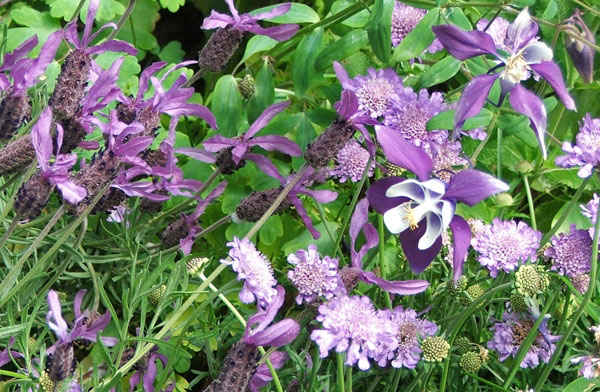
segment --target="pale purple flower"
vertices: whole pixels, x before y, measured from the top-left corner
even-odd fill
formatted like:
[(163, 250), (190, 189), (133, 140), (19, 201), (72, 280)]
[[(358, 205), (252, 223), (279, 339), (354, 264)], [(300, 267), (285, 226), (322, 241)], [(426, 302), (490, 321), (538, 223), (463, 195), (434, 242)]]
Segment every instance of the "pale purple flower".
[(246, 238), (242, 239), (235, 237), (232, 242), (226, 244), (231, 248), (228, 255), (232, 260), (222, 259), (221, 263), (231, 265), (234, 271), (238, 273), (237, 280), (244, 280), (244, 285), (239, 294), (240, 300), (244, 303), (251, 303), (256, 300), (260, 306), (265, 307), (272, 302), (277, 293), (275, 288), (277, 282), (273, 275), (273, 271), (270, 261), (259, 251), (258, 251), (252, 242)]
[(289, 263), (295, 265), (294, 269), (290, 270), (287, 275), (290, 280), (299, 293), (295, 300), (299, 305), (303, 302), (310, 303), (320, 297), (328, 299), (335, 295), (346, 294), (338, 272), (339, 259), (333, 259), (328, 256), (321, 257), (315, 244), (310, 244), (307, 250), (300, 250), (295, 253), (289, 255), (287, 259)]
[(595, 357), (591, 355), (586, 355), (588, 356), (583, 356), (572, 358), (571, 361), (572, 364), (582, 363), (582, 367), (578, 372), (579, 375), (588, 379), (596, 378), (600, 376), (600, 357)]
[[(547, 123), (547, 115), (545, 107), (541, 99), (523, 87), (520, 82), (529, 79), (532, 73), (545, 79), (553, 88), (557, 95), (568, 109), (575, 110), (575, 104), (567, 90), (559, 67), (552, 60), (553, 52), (546, 44), (537, 41), (538, 26), (531, 18), (526, 7), (508, 27), (504, 41), (505, 51), (500, 53), (494, 40), (488, 33), (480, 31), (465, 31), (453, 25), (432, 26), (434, 33), (451, 55), (460, 60), (464, 60), (481, 55), (492, 55), (500, 62), (486, 74), (479, 75), (472, 79), (464, 90), (458, 103), (454, 120), (455, 136), (460, 131), (466, 119), (478, 114), (486, 101), (490, 90), (495, 81), (499, 79), (501, 88), (500, 105), (506, 95), (510, 93), (509, 102), (516, 111), (528, 117), (538, 140), (544, 159), (548, 156), (544, 140)], [(491, 73), (502, 66), (502, 72)], [(503, 55), (507, 52), (508, 56)]]
[(586, 293), (589, 287), (590, 278), (589, 274), (581, 274), (569, 278), (575, 289), (582, 295)]
[(578, 176), (582, 178), (589, 177), (592, 173), (593, 169), (600, 164), (600, 150), (598, 147), (600, 144), (600, 118), (594, 118), (588, 113), (581, 124), (579, 132), (576, 137), (576, 144), (574, 145), (568, 142), (563, 142), (562, 149), (567, 155), (560, 156), (556, 157), (555, 161), (556, 165), (566, 168), (579, 166)]
[(479, 31), (484, 31), (491, 36), (497, 48), (504, 51), (510, 51), (509, 47), (505, 46), (504, 42), (507, 34), (507, 30), (510, 24), (510, 22), (505, 19), (501, 17), (496, 17), (486, 31), (485, 28), (489, 25), (489, 20), (484, 18), (479, 20), (475, 28)]
[(264, 20), (285, 14), (291, 9), (291, 3), (286, 3), (278, 6), (269, 11), (260, 13), (250, 14), (239, 14), (234, 4), (234, 0), (224, 0), (228, 6), (232, 16), (220, 13), (213, 10), (211, 12), (211, 16), (204, 19), (201, 29), (211, 29), (228, 27), (243, 32), (250, 32), (254, 34), (264, 35), (278, 41), (284, 41), (295, 35), (299, 28), (297, 24), (287, 24), (266, 28), (261, 27), (258, 23), (259, 20)]
[(418, 179), (406, 179), (398, 177), (389, 177), (381, 179), (372, 184), (367, 194), (370, 205), (384, 216), (384, 222), (389, 231), (399, 235), (401, 245), (413, 271), (418, 274), (427, 267), (441, 250), (441, 233), (449, 227), (452, 231), (454, 242), (454, 254), (453, 267), (455, 281), (462, 273), (463, 260), (471, 240), (471, 233), (468, 223), (461, 217), (455, 214), (456, 203), (461, 202), (471, 206), (496, 193), (508, 190), (508, 186), (491, 175), (472, 169), (464, 170), (453, 176), (448, 184), (438, 179), (429, 179), (433, 168), (433, 162), (424, 150), (397, 136), (397, 132), (384, 126), (376, 126), (377, 138), (386, 156), (391, 163), (410, 170), (416, 174)]
[[(258, 366), (248, 385), (248, 389), (252, 392), (260, 392), (260, 389), (266, 386), (273, 378), (270, 370), (265, 361), (262, 364)], [(275, 370), (280, 369), (285, 363), (289, 359), (289, 355), (285, 352), (279, 351), (274, 351), (268, 358), (272, 365)]]
[(436, 177), (447, 183), (448, 183), (455, 174), (454, 166), (458, 166), (467, 165), (469, 162), (461, 156), (462, 150), (461, 143), (456, 141), (447, 140), (441, 143), (431, 143), (425, 147), (425, 150), (432, 159), (434, 164), (433, 171)]
[[(139, 368), (129, 379), (129, 392), (133, 392), (141, 381), (145, 392), (155, 392), (154, 383), (158, 372), (157, 365), (157, 360), (161, 362), (164, 368), (168, 362), (168, 357), (162, 354), (158, 353), (159, 347), (154, 345), (151, 349), (145, 362), (145, 366)], [(172, 382), (164, 389), (160, 392), (170, 392), (174, 389), (175, 383)]]
[[(394, 9), (392, 14), (391, 29), (391, 39), (393, 47), (398, 46), (404, 39), (417, 25), (425, 15), (427, 11), (423, 9), (416, 8), (402, 3), (398, 1), (395, 1)], [(436, 38), (433, 43), (427, 49), (429, 53), (434, 53), (442, 49), (440, 42)]]
[(4, 350), (0, 351), (0, 368), (9, 363), (15, 358), (23, 358), (24, 356), (23, 354), (17, 351), (13, 350), (11, 350), (11, 346), (13, 345), (15, 341), (15, 337), (12, 337), (9, 341), (6, 348)]
[(427, 320), (418, 317), (417, 313), (411, 309), (404, 309), (401, 305), (391, 310), (384, 310), (380, 312), (387, 314), (393, 327), (391, 339), (387, 341), (382, 340), (376, 358), (380, 366), (385, 367), (389, 360), (394, 368), (403, 368), (414, 369), (421, 358), (421, 353), (420, 342), (424, 339), (433, 335), (437, 332), (438, 328), (436, 324)]
[(559, 274), (571, 277), (589, 272), (591, 268), (592, 244), (592, 240), (587, 231), (576, 229), (576, 225), (572, 224), (569, 233), (561, 233), (551, 239), (552, 246), (544, 251), (544, 256), (549, 257), (552, 262), (551, 269), (557, 271)]
[(595, 225), (598, 212), (598, 208), (600, 204), (600, 198), (598, 194), (594, 193), (593, 197), (588, 203), (584, 205), (580, 205), (581, 211), (583, 215), (590, 219), (591, 223)]
[[(344, 148), (339, 151), (335, 158), (336, 163), (336, 167), (331, 171), (331, 175), (337, 177), (342, 184), (348, 180), (353, 182), (357, 182), (361, 180), (362, 176), (370, 157), (369, 152), (365, 149), (355, 140), (351, 139)], [(372, 162), (367, 173), (368, 177), (372, 177), (375, 164), (376, 163)]]
[(473, 242), (473, 248), (479, 253), (478, 260), (481, 265), (489, 269), (491, 277), (496, 277), (501, 269), (507, 273), (515, 270), (518, 266), (526, 263), (530, 258), (532, 262), (536, 262), (536, 252), (540, 246), (542, 233), (529, 227), (525, 222), (505, 221), (495, 218), (491, 225), (486, 225), (484, 229), (477, 234)]
[[(492, 340), (488, 341), (488, 347), (497, 351), (499, 360), (502, 361), (506, 360), (509, 356), (514, 358), (518, 350), (535, 322), (535, 318), (529, 315), (523, 316), (513, 312), (505, 312), (503, 315), (503, 322), (499, 322), (490, 328), (495, 332)], [(560, 336), (551, 335), (547, 328), (547, 321), (549, 316), (544, 316), (544, 319), (540, 325), (538, 334), (520, 365), (521, 368), (534, 368), (538, 366), (541, 361), (547, 364), (555, 349), (555, 342), (559, 340)]]

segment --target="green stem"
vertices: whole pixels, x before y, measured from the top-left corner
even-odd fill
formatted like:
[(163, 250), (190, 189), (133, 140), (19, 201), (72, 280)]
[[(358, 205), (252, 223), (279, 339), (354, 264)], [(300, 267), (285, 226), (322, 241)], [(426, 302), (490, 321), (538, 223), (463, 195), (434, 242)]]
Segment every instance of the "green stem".
[(77, 17), (81, 11), (82, 8), (86, 0), (80, 0), (77, 7), (69, 20), (69, 22), (73, 22)]
[(590, 278), (589, 286), (578, 308), (575, 312), (565, 332), (560, 340), (557, 344), (554, 352), (548, 363), (544, 368), (535, 385), (534, 389), (540, 391), (551, 371), (554, 369), (557, 362), (560, 357), (563, 348), (573, 332), (579, 319), (583, 313), (587, 304), (590, 300), (595, 291), (597, 275), (598, 247), (598, 242), (600, 231), (600, 210), (596, 214), (596, 219), (594, 237), (592, 247), (592, 252)]
[(336, 381), (337, 385), (337, 392), (345, 392), (344, 377), (344, 358), (343, 353), (336, 353), (337, 369), (337, 377)]
[(510, 390), (503, 387), (478, 376), (476, 374), (468, 372), (465, 372), (466, 375), (487, 385), (492, 387), (494, 391), (499, 390), (497, 391), (511, 392)]
[(3, 236), (0, 240), (0, 247), (1, 249), (4, 245), (6, 241), (10, 236), (13, 231), (17, 225), (19, 220), (17, 215), (15, 216), (6, 231)]
[(497, 128), (497, 177), (498, 179), (502, 179), (502, 130), (501, 128)]
[(534, 230), (537, 230), (537, 227), (535, 214), (535, 210), (532, 197), (530, 186), (528, 179), (528, 176), (524, 173), (523, 178), (524, 184), (529, 207), (529, 209), (531, 220), (531, 225)]
[(310, 382), (308, 387), (308, 391), (311, 391), (315, 390), (315, 386), (319, 367), (320, 367), (321, 359), (319, 356), (319, 352), (316, 348), (314, 351), (313, 358), (313, 366), (311, 370), (310, 377)]
[(189, 87), (195, 83), (198, 80), (206, 73), (206, 69), (202, 68), (200, 68), (189, 80), (184, 83), (183, 87), (185, 88)]
[(109, 36), (108, 35), (107, 41), (113, 40), (117, 35), (120, 30), (126, 22), (130, 16), (134, 9), (137, 0), (130, 0), (128, 6), (120, 19), (117, 24), (117, 27), (113, 30)]
[(228, 215), (220, 219), (201, 231), (195, 236), (195, 240), (196, 240), (213, 231), (224, 224), (225, 224), (231, 221), (231, 215)]
[(491, 120), (487, 130), (487, 133), (486, 137), (478, 146), (471, 157), (471, 161), (475, 166), (476, 164), (477, 158), (483, 148), (487, 143), (490, 139), (495, 126), (495, 124), (497, 120), (497, 115), (498, 114), (494, 113)]
[(352, 367), (348, 367), (346, 374), (346, 391), (348, 392), (352, 392), (352, 381), (353, 383), (352, 376)]
[[(383, 216), (380, 214), (377, 215), (378, 221), (378, 233), (379, 237), (378, 252), (378, 257), (381, 277), (386, 280), (387, 270), (384, 251), (385, 249), (385, 238)], [(384, 300), (388, 309), (392, 309), (391, 297), (387, 291), (383, 291)]]

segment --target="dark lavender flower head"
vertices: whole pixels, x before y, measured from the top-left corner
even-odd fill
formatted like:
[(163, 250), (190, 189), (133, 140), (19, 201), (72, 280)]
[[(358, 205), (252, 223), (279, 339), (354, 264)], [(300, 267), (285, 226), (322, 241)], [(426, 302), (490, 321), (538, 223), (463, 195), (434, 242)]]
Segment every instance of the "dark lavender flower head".
[[(261, 388), (265, 387), (273, 378), (270, 370), (265, 361), (257, 368), (248, 385), (249, 392), (260, 392)], [(275, 370), (280, 369), (285, 363), (289, 359), (289, 355), (285, 352), (279, 351), (274, 351), (268, 358), (272, 365)]]
[[(256, 163), (262, 171), (271, 176), (273, 172), (277, 172), (276, 168), (265, 156), (249, 152), (253, 146), (258, 146), (268, 151), (278, 151), (291, 156), (298, 156), (302, 155), (302, 151), (297, 144), (291, 141), (287, 137), (277, 135), (255, 136), (258, 132), (266, 126), (272, 118), (289, 106), (290, 101), (284, 101), (272, 105), (266, 108), (263, 112), (243, 135), (233, 138), (226, 138), (220, 135), (216, 135), (204, 141), (203, 144), (206, 151), (216, 153), (226, 149), (230, 152), (231, 158), (234, 164), (229, 166), (237, 166), (244, 160), (250, 160)], [(229, 174), (234, 171), (224, 171), (225, 174)]]
[(563, 233), (553, 236), (551, 241), (552, 246), (544, 251), (544, 256), (550, 258), (552, 262), (551, 269), (556, 271), (560, 274), (571, 278), (579, 275), (588, 273), (591, 269), (592, 241), (587, 231), (583, 230), (577, 230), (576, 225), (572, 224), (569, 233)]
[(507, 28), (504, 46), (508, 54), (500, 53), (494, 39), (488, 33), (480, 31), (465, 31), (453, 25), (432, 26), (434, 33), (451, 55), (461, 60), (483, 55), (493, 55), (500, 63), (489, 72), (503, 66), (503, 71), (496, 73), (489, 73), (477, 76), (467, 85), (459, 100), (454, 121), (455, 137), (461, 129), (465, 120), (479, 113), (494, 82), (499, 79), (501, 88), (500, 105), (506, 95), (510, 93), (509, 102), (516, 111), (527, 116), (538, 139), (543, 157), (547, 157), (544, 138), (547, 122), (547, 113), (541, 99), (521, 86), (520, 82), (529, 79), (532, 72), (544, 78), (553, 88), (557, 95), (568, 109), (575, 110), (575, 103), (568, 93), (559, 68), (552, 60), (553, 52), (546, 44), (537, 41), (538, 25), (532, 20), (526, 7)]
[(277, 282), (273, 275), (273, 270), (271, 264), (263, 254), (257, 250), (253, 243), (246, 238), (242, 239), (235, 237), (232, 242), (226, 244), (231, 248), (228, 255), (232, 260), (222, 259), (221, 263), (231, 265), (234, 271), (238, 273), (237, 279), (246, 281), (239, 295), (240, 299), (243, 303), (251, 303), (255, 301), (262, 307), (266, 307), (277, 295), (277, 291), (274, 287), (276, 286)]
[(304, 302), (311, 303), (321, 296), (329, 300), (332, 296), (345, 294), (345, 289), (338, 273), (338, 259), (333, 259), (328, 256), (321, 257), (315, 244), (310, 244), (307, 250), (300, 250), (295, 253), (288, 256), (287, 261), (294, 265), (294, 269), (290, 270), (287, 275), (290, 280), (299, 293), (295, 300), (300, 305)]
[(563, 143), (562, 149), (567, 155), (560, 156), (556, 157), (555, 161), (556, 165), (566, 168), (579, 166), (578, 177), (585, 178), (591, 176), (593, 169), (600, 165), (600, 150), (598, 147), (600, 144), (600, 118), (594, 118), (588, 113), (581, 124), (579, 132), (576, 137), (576, 144), (574, 145), (568, 142)]
[[(418, 24), (427, 12), (426, 10), (413, 7), (402, 3), (396, 0), (392, 15), (391, 28), (391, 38), (393, 47), (398, 46), (404, 39)], [(430, 53), (434, 53), (442, 49), (440, 42), (436, 39), (426, 50)]]
[[(528, 314), (522, 317), (518, 313), (510, 312), (503, 313), (503, 322), (499, 322), (490, 328), (494, 331), (493, 339), (487, 342), (488, 347), (497, 351), (498, 355), (500, 361), (504, 361), (510, 356), (514, 358), (518, 350), (533, 326), (536, 318)], [(547, 364), (555, 349), (555, 342), (559, 340), (560, 336), (551, 335), (547, 328), (547, 322), (548, 316), (544, 316), (542, 323), (539, 328), (539, 333), (527, 353), (520, 365), (521, 368), (534, 368), (538, 366), (541, 361)]]
[(72, 204), (77, 204), (86, 196), (87, 192), (84, 188), (75, 184), (69, 176), (69, 172), (77, 160), (76, 154), (71, 154), (65, 155), (59, 153), (62, 144), (63, 134), (61, 125), (57, 125), (57, 143), (54, 163), (50, 165), (50, 159), (52, 155), (52, 148), (53, 144), (50, 132), (52, 124), (52, 112), (50, 107), (47, 107), (40, 115), (38, 120), (32, 129), (31, 134), (32, 143), (36, 152), (36, 156), (41, 175), (47, 181), (58, 188), (65, 200)]
[(284, 41), (295, 35), (300, 26), (293, 24), (287, 24), (266, 28), (261, 27), (258, 23), (259, 20), (264, 20), (285, 14), (291, 9), (291, 3), (286, 3), (278, 6), (269, 11), (255, 14), (239, 14), (234, 4), (234, 0), (224, 0), (228, 6), (232, 16), (220, 13), (213, 10), (211, 12), (211, 16), (204, 19), (201, 29), (212, 29), (229, 27), (240, 32), (250, 32), (254, 34), (264, 35), (278, 41)]
[[(585, 83), (593, 83), (593, 81), (595, 49), (577, 39), (565, 34), (565, 43), (566, 49), (570, 56), (574, 66), (582, 77)], [(581, 16), (583, 13), (576, 8), (573, 15), (565, 21), (568, 31), (577, 35), (593, 43), (597, 43), (595, 37), (583, 20)]]
[(15, 337), (12, 337), (9, 341), (7, 347), (2, 351), (0, 351), (0, 368), (9, 363), (15, 358), (23, 358), (24, 356), (23, 354), (17, 351), (11, 350), (11, 346), (13, 345), (15, 341)]
[(137, 53), (137, 49), (127, 42), (118, 40), (109, 40), (95, 46), (90, 46), (91, 42), (95, 39), (100, 32), (108, 28), (116, 29), (118, 27), (113, 23), (108, 23), (103, 26), (93, 34), (91, 32), (98, 9), (99, 5), (99, 0), (90, 0), (83, 35), (79, 38), (77, 27), (77, 19), (69, 23), (65, 28), (64, 35), (67, 41), (74, 45), (76, 49), (88, 55), (99, 54), (107, 51), (122, 52), (135, 56)]
[(452, 177), (448, 184), (438, 179), (429, 179), (433, 168), (433, 162), (424, 150), (397, 136), (397, 132), (384, 126), (376, 126), (377, 138), (386, 156), (391, 163), (414, 172), (419, 180), (396, 177), (388, 177), (377, 181), (369, 188), (368, 195), (369, 205), (384, 216), (384, 222), (389, 231), (400, 236), (401, 245), (413, 271), (418, 274), (425, 269), (440, 251), (442, 242), (441, 235), (449, 226), (452, 231), (454, 242), (453, 256), (454, 280), (458, 279), (462, 273), (462, 264), (471, 240), (471, 233), (468, 223), (461, 217), (455, 214), (456, 203), (461, 202), (471, 206), (492, 195), (509, 189), (507, 185), (490, 175), (473, 169), (464, 170)]
[[(369, 152), (365, 149), (355, 140), (351, 139), (337, 154), (335, 158), (336, 164), (335, 169), (331, 170), (331, 175), (337, 177), (342, 184), (348, 180), (353, 182), (357, 182), (361, 180), (362, 176), (370, 157)], [(375, 164), (372, 161), (367, 173), (368, 177), (372, 177)]]
[(255, 346), (267, 346), (280, 347), (292, 342), (296, 337), (300, 330), (300, 326), (294, 319), (284, 319), (273, 324), (272, 323), (285, 300), (285, 289), (279, 284), (275, 289), (275, 294), (272, 299), (265, 307), (259, 304), (257, 313), (249, 318), (247, 323), (245, 332), (242, 339), (245, 343)]
[(508, 273), (515, 270), (520, 265), (526, 263), (530, 258), (532, 262), (536, 262), (536, 253), (540, 245), (540, 241), (542, 236), (541, 232), (534, 230), (524, 222), (506, 221), (495, 218), (491, 225), (487, 225), (478, 233), (473, 241), (473, 248), (479, 253), (478, 260), (483, 266), (489, 269), (491, 277), (497, 277), (498, 271), (502, 270)]

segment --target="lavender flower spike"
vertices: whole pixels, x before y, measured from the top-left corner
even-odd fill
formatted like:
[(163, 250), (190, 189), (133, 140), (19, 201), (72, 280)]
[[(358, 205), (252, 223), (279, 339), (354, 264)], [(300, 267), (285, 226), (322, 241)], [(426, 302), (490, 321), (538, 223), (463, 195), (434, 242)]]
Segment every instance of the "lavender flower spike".
[(456, 203), (461, 202), (471, 206), (492, 195), (509, 189), (507, 185), (488, 174), (472, 169), (460, 171), (447, 184), (438, 179), (429, 179), (434, 164), (424, 150), (397, 136), (397, 132), (384, 126), (376, 126), (377, 138), (386, 156), (391, 163), (417, 173), (418, 180), (390, 177), (379, 180), (372, 185), (367, 194), (370, 205), (384, 216), (384, 221), (388, 229), (395, 234), (400, 234), (401, 245), (413, 271), (418, 274), (425, 269), (440, 251), (442, 242), (441, 235), (449, 226), (452, 231), (454, 242), (453, 276), (456, 281), (462, 273), (462, 264), (471, 240), (471, 233), (467, 222), (455, 213)]
[(504, 43), (508, 56), (498, 52), (496, 43), (490, 35), (482, 31), (465, 31), (453, 25), (444, 25), (431, 27), (442, 44), (454, 57), (463, 60), (481, 55), (493, 55), (500, 63), (489, 72), (493, 71), (499, 67), (504, 67), (501, 72), (476, 76), (466, 87), (459, 100), (454, 121), (454, 135), (457, 136), (465, 121), (479, 113), (494, 82), (499, 78), (501, 88), (500, 105), (506, 95), (510, 93), (509, 102), (515, 110), (529, 117), (533, 129), (538, 139), (543, 157), (547, 157), (544, 137), (547, 121), (547, 113), (542, 101), (538, 97), (521, 86), (520, 82), (529, 79), (532, 72), (544, 78), (553, 88), (560, 99), (569, 110), (576, 110), (574, 101), (567, 92), (560, 69), (552, 60), (553, 52), (546, 44), (537, 41), (538, 26), (532, 20), (526, 7), (507, 28)]
[(232, 16), (220, 13), (213, 10), (211, 12), (211, 16), (204, 19), (201, 29), (229, 28), (243, 32), (250, 32), (255, 34), (264, 35), (278, 41), (284, 41), (295, 35), (300, 26), (293, 24), (287, 24), (266, 28), (261, 27), (257, 21), (268, 19), (285, 14), (291, 9), (291, 3), (282, 4), (272, 9), (271, 11), (259, 13), (254, 15), (246, 14), (239, 14), (234, 4), (234, 0), (224, 0), (228, 6)]

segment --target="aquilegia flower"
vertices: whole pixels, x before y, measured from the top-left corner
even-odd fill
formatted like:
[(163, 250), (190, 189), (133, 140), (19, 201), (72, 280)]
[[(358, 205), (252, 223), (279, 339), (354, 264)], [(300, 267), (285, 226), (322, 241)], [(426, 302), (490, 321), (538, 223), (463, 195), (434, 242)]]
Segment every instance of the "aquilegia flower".
[(592, 245), (592, 240), (586, 230), (578, 230), (574, 224), (571, 224), (569, 233), (561, 233), (551, 239), (552, 246), (544, 251), (544, 256), (549, 257), (552, 262), (551, 269), (556, 271), (560, 274), (570, 277), (590, 272), (591, 267)]
[(473, 241), (473, 248), (479, 253), (478, 260), (483, 266), (489, 269), (491, 277), (496, 277), (500, 270), (507, 272), (515, 270), (520, 264), (524, 264), (529, 259), (536, 262), (536, 252), (540, 245), (540, 241), (542, 236), (541, 232), (534, 230), (524, 222), (506, 221), (495, 218), (491, 225), (486, 225), (484, 229), (478, 233)]
[[(465, 31), (453, 25), (432, 26), (434, 33), (451, 55), (461, 60), (488, 54), (497, 58), (499, 64), (487, 73), (475, 77), (465, 88), (458, 103), (454, 120), (455, 136), (461, 129), (465, 120), (479, 113), (494, 82), (499, 79), (501, 88), (500, 105), (506, 94), (510, 93), (509, 102), (516, 111), (527, 116), (536, 135), (544, 158), (547, 156), (544, 138), (547, 122), (547, 114), (543, 102), (534, 94), (524, 88), (519, 82), (529, 79), (532, 71), (546, 80), (553, 88), (560, 99), (568, 109), (575, 110), (575, 103), (568, 93), (559, 68), (552, 60), (553, 52), (546, 44), (537, 41), (538, 25), (532, 21), (526, 7), (508, 27), (504, 43), (507, 55), (499, 52), (493, 38), (484, 31)], [(501, 67), (503, 71), (496, 73), (489, 73)]]
[(576, 141), (575, 145), (565, 141), (562, 146), (562, 149), (567, 155), (556, 157), (555, 161), (556, 165), (566, 168), (579, 166), (578, 176), (582, 178), (589, 177), (592, 173), (593, 169), (600, 164), (600, 150), (598, 147), (600, 144), (600, 118), (594, 118), (588, 113), (581, 124), (580, 130), (576, 137)]
[(367, 195), (371, 207), (383, 215), (385, 224), (389, 231), (395, 234), (400, 234), (400, 243), (413, 271), (418, 274), (427, 267), (440, 251), (442, 243), (441, 235), (449, 226), (452, 231), (454, 242), (453, 276), (456, 281), (462, 273), (462, 264), (471, 240), (471, 233), (468, 223), (461, 217), (455, 214), (456, 203), (461, 202), (471, 206), (492, 195), (509, 189), (507, 185), (490, 175), (476, 170), (464, 170), (452, 177), (448, 184), (438, 179), (429, 179), (433, 166), (433, 162), (424, 150), (397, 136), (397, 132), (384, 126), (376, 126), (377, 138), (388, 160), (395, 165), (411, 170), (417, 175), (418, 180), (395, 177), (388, 177), (377, 181), (370, 188)]
[[(565, 33), (565, 47), (570, 56), (574, 66), (582, 77), (585, 83), (593, 83), (594, 64), (595, 50), (587, 44)], [(582, 18), (583, 12), (576, 9), (571, 17), (564, 21), (568, 31), (586, 39), (592, 43), (596, 43), (595, 37)]]

